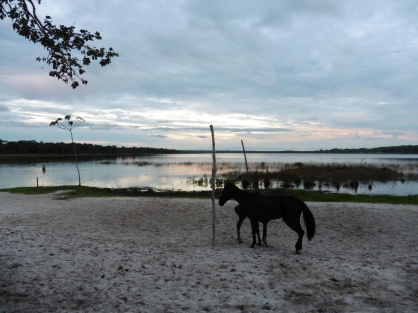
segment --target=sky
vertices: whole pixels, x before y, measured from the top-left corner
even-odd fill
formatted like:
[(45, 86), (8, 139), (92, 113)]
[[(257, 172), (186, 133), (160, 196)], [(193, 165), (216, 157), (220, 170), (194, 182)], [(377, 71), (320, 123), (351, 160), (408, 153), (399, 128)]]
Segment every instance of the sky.
[(95, 64), (86, 67), (84, 77), (89, 83), (73, 90), (70, 85), (49, 76), (49, 66), (35, 61), (36, 57), (46, 56), (46, 52), (39, 44), (35, 44), (18, 35), (12, 28), (10, 19), (0, 20), (0, 139), (9, 141), (32, 140), (47, 142), (71, 142), (70, 134), (49, 124), (53, 121), (68, 114), (84, 118), (85, 122), (73, 131), (75, 142), (105, 145), (169, 148), (185, 150), (212, 150), (210, 124), (214, 127), (216, 150), (240, 150), (242, 139), (247, 150), (296, 150), (301, 151), (325, 149), (374, 147), (418, 144), (418, 2), (414, 0), (363, 0), (337, 1), (329, 0), (255, 1), (155, 0), (149, 1), (43, 0), (36, 10), (39, 17), (50, 15), (55, 23), (100, 32), (103, 40), (92, 42), (97, 47), (113, 48), (120, 55), (105, 67)]

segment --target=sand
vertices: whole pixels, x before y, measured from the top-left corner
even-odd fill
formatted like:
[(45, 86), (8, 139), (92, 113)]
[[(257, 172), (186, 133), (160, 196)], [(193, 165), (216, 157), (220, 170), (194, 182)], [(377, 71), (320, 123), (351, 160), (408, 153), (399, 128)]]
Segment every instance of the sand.
[(224, 207), (216, 206), (216, 245), (212, 248), (212, 200), (145, 198), (65, 198), (58, 193), (43, 195), (18, 195), (0, 192), (0, 312), (301, 312), (418, 312), (418, 206), (345, 203), (307, 203), (316, 218), (317, 232), (314, 239), (308, 242), (305, 236), (301, 255), (296, 255), (294, 247), (298, 236), (280, 220), (269, 222), (268, 239), (270, 247), (260, 246), (250, 249), (251, 233), (249, 219), (244, 220), (241, 232), (244, 243), (238, 244), (236, 237), (236, 223), (238, 219), (233, 209), (237, 202), (231, 200)]

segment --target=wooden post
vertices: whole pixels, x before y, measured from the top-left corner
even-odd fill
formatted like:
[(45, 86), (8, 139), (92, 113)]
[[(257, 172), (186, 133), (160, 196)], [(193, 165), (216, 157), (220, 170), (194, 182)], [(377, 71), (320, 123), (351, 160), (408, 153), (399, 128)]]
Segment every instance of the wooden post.
[[(241, 140), (242, 145), (245, 159), (245, 162), (247, 174), (247, 178), (250, 179), (249, 174), (248, 166), (247, 162), (246, 153), (243, 142), (243, 140)], [(249, 181), (250, 191), (251, 189), (251, 182)]]
[(215, 246), (215, 229), (216, 219), (215, 202), (215, 198), (216, 178), (216, 166), (215, 145), (215, 141), (214, 134), (213, 125), (210, 125), (211, 132), (212, 138), (212, 155), (213, 159), (212, 180), (212, 224), (213, 222), (212, 229), (213, 236), (212, 241), (212, 246)]
[(37, 183), (37, 187), (39, 187), (38, 180), (38, 176), (36, 179)]

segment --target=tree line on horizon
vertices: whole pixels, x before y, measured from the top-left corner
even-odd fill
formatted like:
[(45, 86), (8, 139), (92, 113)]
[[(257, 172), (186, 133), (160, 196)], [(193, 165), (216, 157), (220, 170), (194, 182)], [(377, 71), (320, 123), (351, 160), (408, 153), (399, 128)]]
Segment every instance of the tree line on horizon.
[[(9, 141), (0, 139), (0, 155), (44, 154), (61, 155), (70, 154), (74, 153), (73, 148), (71, 143), (67, 143), (61, 142), (57, 143), (45, 142), (38, 142), (34, 140)], [(130, 147), (104, 146), (95, 144), (83, 143), (75, 143), (75, 147), (77, 151), (77, 154), (83, 155), (84, 154), (162, 154), (179, 153), (180, 151), (172, 149), (144, 147)]]
[[(250, 150), (246, 150), (246, 153), (324, 153), (347, 154), (404, 154), (418, 154), (418, 145), (402, 145), (400, 146), (393, 146), (370, 148), (355, 148), (349, 149), (339, 148), (335, 148), (327, 150), (319, 149), (321, 150), (310, 151), (286, 150), (282, 151)], [(217, 153), (242, 153), (242, 150), (217, 150)], [(209, 150), (187, 150), (187, 153), (193, 153), (210, 152)]]
[(392, 146), (372, 148), (345, 149), (340, 149), (336, 148), (328, 150), (324, 150), (314, 151), (313, 152), (319, 153), (317, 152), (324, 153), (357, 153), (380, 154), (418, 154), (418, 145), (402, 145), (400, 146)]
[[(74, 153), (71, 143), (52, 143), (38, 142), (34, 140), (9, 141), (0, 139), (0, 155), (11, 154), (56, 154), (61, 155)], [(78, 154), (145, 154), (143, 153), (160, 154), (202, 152), (208, 152), (201, 150), (197, 151), (191, 150), (184, 151), (180, 150), (162, 148), (140, 147), (118, 147), (114, 145), (103, 146), (101, 145), (85, 143), (74, 143)], [(305, 151), (246, 151), (249, 153), (253, 152), (272, 153), (276, 152), (285, 153), (347, 153), (392, 154), (418, 154), (418, 145), (402, 145), (400, 146), (392, 146), (372, 148), (344, 149), (335, 148), (327, 150)], [(233, 153), (238, 152), (242, 153), (242, 151), (218, 151), (218, 153), (223, 152)]]

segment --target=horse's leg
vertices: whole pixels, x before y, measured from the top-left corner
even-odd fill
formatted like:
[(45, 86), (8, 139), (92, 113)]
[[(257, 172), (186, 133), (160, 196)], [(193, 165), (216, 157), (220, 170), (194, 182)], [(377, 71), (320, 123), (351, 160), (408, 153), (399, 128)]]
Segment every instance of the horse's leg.
[(267, 240), (266, 241), (267, 231), (267, 223), (269, 222), (263, 222), (263, 237), (262, 241), (263, 241), (266, 247), (268, 247)]
[(257, 219), (251, 218), (250, 217), (252, 231), (253, 241), (252, 245), (249, 247), (253, 248), (255, 246), (256, 242), (256, 233), (259, 234), (259, 227)]
[(246, 215), (240, 214), (238, 214), (239, 218), (239, 221), (237, 223), (237, 234), (238, 242), (241, 243), (242, 243), (242, 240), (240, 234), (240, 229), (243, 222), (246, 217)]
[(259, 223), (257, 221), (257, 232), (258, 242), (258, 246), (261, 246), (262, 245), (262, 241), (260, 237), (259, 227)]
[(302, 249), (302, 241), (304, 234), (305, 233), (300, 224), (300, 216), (292, 215), (288, 216), (283, 217), (284, 222), (293, 230), (297, 233), (299, 237), (295, 246), (296, 250), (296, 254), (300, 254), (300, 250)]

